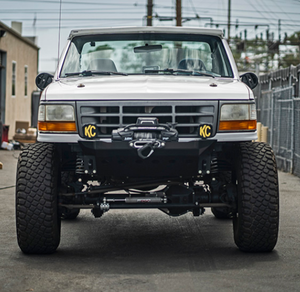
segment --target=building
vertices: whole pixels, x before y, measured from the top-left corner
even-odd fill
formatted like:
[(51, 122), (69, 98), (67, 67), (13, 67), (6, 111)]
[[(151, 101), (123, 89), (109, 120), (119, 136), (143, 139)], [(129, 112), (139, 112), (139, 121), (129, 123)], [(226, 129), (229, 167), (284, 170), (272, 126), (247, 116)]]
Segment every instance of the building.
[(8, 27), (4, 23), (0, 22), (0, 124), (9, 126), (9, 139), (12, 139), (15, 133), (15, 127), (16, 121), (28, 122), (31, 126), (32, 110), (32, 92), (36, 90), (35, 79), (38, 73), (38, 66), (39, 48), (34, 42), (34, 38), (26, 37), (22, 37), (22, 23), (18, 22), (12, 22), (12, 27)]

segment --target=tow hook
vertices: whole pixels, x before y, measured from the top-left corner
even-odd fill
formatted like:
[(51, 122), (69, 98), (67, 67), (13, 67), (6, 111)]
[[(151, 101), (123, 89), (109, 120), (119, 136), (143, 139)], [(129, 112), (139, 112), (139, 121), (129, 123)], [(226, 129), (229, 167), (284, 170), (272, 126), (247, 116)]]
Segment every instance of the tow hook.
[(165, 145), (165, 143), (161, 141), (157, 140), (155, 141), (135, 141), (135, 143), (130, 143), (130, 146), (136, 148), (138, 156), (142, 158), (143, 159), (149, 158), (154, 152), (155, 149), (164, 147)]

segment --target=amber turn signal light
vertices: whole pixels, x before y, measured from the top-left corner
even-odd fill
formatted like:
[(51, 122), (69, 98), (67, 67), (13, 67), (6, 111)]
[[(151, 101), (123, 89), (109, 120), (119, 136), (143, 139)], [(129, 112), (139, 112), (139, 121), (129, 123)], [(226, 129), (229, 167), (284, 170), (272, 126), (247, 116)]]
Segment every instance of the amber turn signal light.
[(77, 132), (77, 130), (75, 122), (59, 122), (39, 121), (38, 124), (38, 129), (39, 131), (52, 132)]
[(219, 131), (229, 131), (236, 130), (234, 131), (243, 130), (256, 130), (257, 122), (256, 120), (235, 120), (233, 121), (220, 121), (219, 126)]

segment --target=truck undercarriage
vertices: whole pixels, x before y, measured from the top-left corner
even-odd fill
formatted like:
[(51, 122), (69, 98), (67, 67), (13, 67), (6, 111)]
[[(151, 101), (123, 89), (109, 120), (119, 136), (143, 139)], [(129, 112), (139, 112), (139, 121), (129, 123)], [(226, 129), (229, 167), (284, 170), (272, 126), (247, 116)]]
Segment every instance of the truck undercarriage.
[[(236, 187), (232, 182), (231, 176), (232, 172), (232, 164), (227, 149), (235, 149), (234, 144), (218, 144), (213, 140), (208, 141), (197, 141), (182, 143), (168, 141), (163, 149), (156, 149), (150, 157), (143, 159), (136, 154), (139, 149), (132, 149), (127, 142), (117, 142), (111, 143), (99, 142), (87, 142), (79, 143), (80, 147), (72, 147), (74, 152), (64, 149), (60, 155), (63, 160), (62, 165), (63, 180), (60, 192), (60, 206), (66, 215), (71, 209), (91, 209), (96, 218), (110, 209), (139, 208), (157, 208), (172, 216), (181, 215), (191, 210), (196, 217), (204, 212), (204, 207), (225, 208), (236, 209)], [(68, 153), (71, 153), (70, 161), (76, 161), (76, 166), (68, 164)], [(228, 157), (221, 157), (225, 146)]]

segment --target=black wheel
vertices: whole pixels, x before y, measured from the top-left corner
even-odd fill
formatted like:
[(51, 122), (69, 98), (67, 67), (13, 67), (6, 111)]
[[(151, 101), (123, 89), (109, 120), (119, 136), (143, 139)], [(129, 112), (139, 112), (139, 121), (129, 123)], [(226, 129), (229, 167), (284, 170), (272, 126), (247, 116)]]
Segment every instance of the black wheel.
[(226, 207), (212, 207), (211, 210), (214, 216), (218, 219), (231, 219), (233, 218), (233, 214), (231, 209)]
[(58, 210), (58, 193), (57, 189), (59, 178), (59, 160), (53, 144), (36, 143), (30, 145), (23, 150), (19, 157), (17, 170), (16, 187), (16, 221), (17, 237), (19, 246), (24, 253), (33, 254), (42, 254), (53, 253), (58, 247), (60, 240), (60, 234), (61, 222)]
[(277, 168), (274, 154), (270, 146), (264, 143), (254, 142), (256, 143), (247, 142), (249, 143), (241, 143), (239, 149), (239, 158), (237, 162), (236, 173), (237, 180), (238, 204), (237, 214), (233, 217), (234, 236), (235, 242), (240, 250), (248, 252), (267, 252), (272, 251), (276, 244), (278, 235), (279, 219), (279, 200), (278, 181)]

